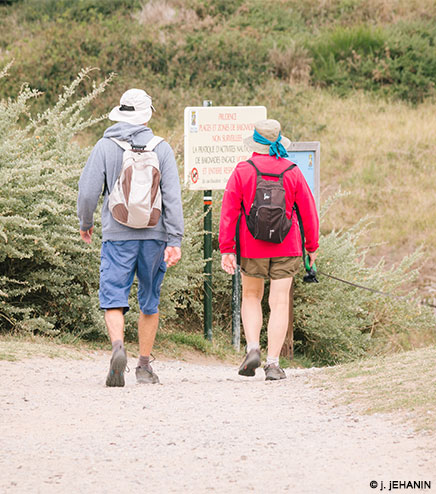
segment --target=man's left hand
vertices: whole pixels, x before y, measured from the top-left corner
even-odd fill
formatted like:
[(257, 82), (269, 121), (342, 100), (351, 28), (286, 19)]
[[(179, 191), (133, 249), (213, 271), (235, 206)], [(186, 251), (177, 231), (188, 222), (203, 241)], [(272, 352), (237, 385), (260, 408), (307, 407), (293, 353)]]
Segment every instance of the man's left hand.
[(95, 227), (92, 227), (88, 230), (84, 231), (80, 230), (80, 235), (82, 239), (85, 243), (90, 244), (92, 239), (93, 229)]
[(310, 261), (309, 265), (310, 265), (311, 268), (315, 262), (316, 259), (318, 255), (318, 252), (316, 251), (314, 252), (308, 252), (309, 257)]
[(181, 258), (181, 248), (179, 247), (175, 247), (169, 246), (165, 248), (164, 256), (164, 260), (167, 264), (167, 267), (170, 267), (176, 265)]

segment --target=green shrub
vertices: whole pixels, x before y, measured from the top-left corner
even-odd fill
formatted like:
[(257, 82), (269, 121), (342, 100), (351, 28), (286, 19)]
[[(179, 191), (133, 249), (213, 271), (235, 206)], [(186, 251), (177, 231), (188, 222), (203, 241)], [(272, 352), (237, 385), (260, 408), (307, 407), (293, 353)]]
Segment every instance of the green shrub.
[(433, 94), (436, 81), (436, 53), (434, 49), (436, 41), (436, 30), (433, 24), (421, 23), (417, 24), (401, 24), (384, 30), (362, 26), (350, 28), (339, 27), (319, 35), (317, 39), (309, 44), (309, 50), (313, 58), (312, 69), (312, 81), (321, 86), (330, 86), (343, 95), (352, 89), (361, 89), (381, 92), (388, 96), (393, 96), (415, 103), (421, 102), (427, 97)]
[(238, 27), (239, 30), (244, 29), (247, 34), (250, 33), (251, 40), (254, 42), (267, 34), (273, 34), (275, 44), (284, 46), (298, 33), (302, 33), (307, 31), (307, 23), (297, 9), (296, 2), (287, 2), (269, 1), (267, 8), (263, 0), (252, 0), (244, 3), (229, 21), (230, 27)]
[(187, 6), (193, 9), (201, 20), (209, 16), (219, 16), (228, 17), (234, 14), (243, 2), (243, 0), (235, 0), (230, 2), (227, 0), (190, 0), (187, 2)]
[(23, 0), (20, 7), (21, 15), (27, 20), (34, 21), (48, 19), (55, 19), (59, 17), (63, 17), (70, 20), (83, 21), (88, 21), (98, 16), (105, 16), (125, 10), (129, 11), (131, 9), (139, 8), (142, 3), (138, 0), (39, 0)]
[(378, 84), (390, 85), (392, 93), (402, 99), (417, 103), (421, 102), (427, 97), (433, 94), (436, 81), (436, 26), (432, 23), (406, 24), (400, 23), (389, 30), (389, 36), (386, 46), (384, 59), (378, 60), (373, 72), (373, 79)]
[(95, 290), (98, 273), (98, 242), (89, 247), (79, 241), (76, 211), (77, 181), (81, 166), (86, 159), (86, 150), (71, 142), (73, 135), (95, 122), (81, 118), (82, 109), (103, 90), (108, 81), (96, 86), (92, 92), (84, 98), (75, 101), (71, 99), (77, 86), (88, 76), (90, 70), (84, 70), (70, 87), (66, 88), (55, 106), (34, 118), (29, 118), (28, 105), (30, 100), (38, 96), (38, 92), (25, 86), (16, 99), (2, 100), (0, 104), (0, 324), (1, 330), (52, 333), (72, 331), (89, 337), (99, 335), (102, 329), (102, 320), (98, 313)]
[(197, 334), (193, 334), (181, 332), (177, 332), (175, 333), (169, 333), (168, 336), (169, 340), (181, 345), (186, 345), (192, 347), (197, 350), (206, 353), (211, 349), (211, 343), (204, 338), (203, 335)]
[(344, 92), (356, 87), (371, 85), (371, 76), (368, 82), (368, 62), (372, 68), (374, 58), (378, 56), (383, 51), (385, 43), (385, 35), (381, 30), (362, 26), (352, 28), (338, 27), (329, 32), (320, 34), (318, 38), (310, 44), (310, 51), (313, 58), (312, 71), (312, 78), (313, 82), (322, 86), (332, 86), (336, 89)]
[(267, 47), (263, 42), (253, 43), (249, 37), (241, 37), (237, 30), (223, 30), (217, 34), (205, 33), (195, 33), (186, 37), (186, 44), (178, 52), (172, 62), (173, 85), (180, 84), (188, 85), (193, 84), (214, 88), (232, 85), (236, 82), (251, 87), (262, 82), (268, 76), (267, 55)]

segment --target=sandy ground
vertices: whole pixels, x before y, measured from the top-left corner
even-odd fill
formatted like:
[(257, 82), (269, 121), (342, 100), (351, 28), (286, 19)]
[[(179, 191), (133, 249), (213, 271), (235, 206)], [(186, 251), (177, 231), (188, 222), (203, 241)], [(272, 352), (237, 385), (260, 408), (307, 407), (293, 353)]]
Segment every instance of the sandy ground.
[[(71, 360), (40, 358), (14, 362), (0, 361), (1, 384), (0, 445), (0, 493), (246, 493), (346, 494), (379, 492), (382, 479), (389, 493), (389, 481), (431, 481), (431, 491), (436, 491), (436, 457), (433, 437), (417, 434), (408, 426), (391, 423), (386, 416), (358, 416), (351, 407), (335, 407), (332, 392), (317, 389), (309, 384), (315, 370), (287, 370), (288, 379), (280, 382), (265, 382), (263, 371), (259, 369), (255, 378), (244, 378), (237, 375), (236, 368), (223, 365), (201, 365), (175, 361), (155, 362), (154, 367), (161, 379), (161, 385), (136, 385), (134, 372), (135, 360), (130, 360), (131, 369), (124, 388), (105, 388), (104, 383), (110, 356), (98, 354), (83, 360)], [(380, 483), (376, 489), (369, 488), (370, 480)]]

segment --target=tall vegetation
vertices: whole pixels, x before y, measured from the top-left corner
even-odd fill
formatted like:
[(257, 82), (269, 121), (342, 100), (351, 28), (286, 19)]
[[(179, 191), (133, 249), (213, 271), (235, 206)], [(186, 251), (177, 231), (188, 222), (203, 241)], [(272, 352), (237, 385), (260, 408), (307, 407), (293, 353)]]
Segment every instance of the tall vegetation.
[[(35, 117), (29, 116), (28, 103), (39, 93), (25, 86), (16, 98), (1, 102), (0, 107), (0, 193), (0, 328), (8, 331), (52, 334), (71, 333), (89, 338), (102, 337), (103, 323), (97, 301), (99, 253), (99, 224), (92, 246), (80, 242), (75, 208), (78, 177), (88, 152), (72, 141), (73, 136), (98, 120), (83, 119), (81, 115), (86, 106), (102, 92), (109, 82), (105, 80), (84, 97), (77, 99), (73, 93), (90, 73), (90, 69), (81, 71), (78, 77), (59, 97), (55, 105)], [(419, 307), (408, 298), (400, 303), (364, 292), (351, 291), (348, 287), (324, 279), (321, 285), (307, 287), (298, 282), (296, 292), (296, 328), (299, 350), (319, 363), (333, 363), (360, 357), (365, 351), (389, 344), (399, 348), (411, 346), (418, 333), (434, 336), (434, 318), (431, 312)], [(199, 196), (185, 190), (183, 198), (187, 228), (183, 247), (184, 259), (177, 267), (169, 270), (162, 298), (161, 312), (164, 325), (189, 330), (201, 327), (202, 272), (203, 267), (201, 241), (202, 229)], [(353, 230), (323, 236), (320, 268), (329, 271), (329, 266), (335, 266), (335, 273), (347, 278), (362, 279), (373, 288), (390, 291), (402, 286), (417, 273), (410, 268), (416, 260), (416, 255), (406, 259), (396, 268), (387, 272), (381, 264), (373, 268), (366, 267), (357, 240), (360, 227)], [(215, 321), (222, 329), (227, 326), (231, 315), (229, 300), (230, 278), (217, 270), (214, 280)], [(138, 315), (138, 307), (134, 304), (128, 323)], [(218, 265), (219, 253), (215, 251), (214, 262)], [(126, 335), (131, 336), (132, 324)]]
[(96, 86), (90, 94), (75, 101), (70, 101), (75, 90), (90, 72), (85, 69), (63, 93), (53, 107), (34, 117), (29, 117), (29, 102), (40, 94), (25, 85), (16, 98), (0, 101), (0, 239), (0, 325), (3, 330), (38, 332), (49, 334), (75, 330), (82, 334), (98, 334), (102, 324), (94, 307), (96, 295), (95, 290), (98, 267), (98, 246), (87, 248), (77, 241), (76, 199), (77, 178), (81, 165), (86, 159), (86, 150), (71, 142), (72, 136), (96, 121), (82, 119), (81, 114), (84, 107), (103, 90), (108, 81)]
[[(436, 331), (434, 313), (430, 307), (422, 306), (415, 290), (411, 289), (411, 284), (419, 274), (416, 264), (422, 256), (422, 252), (417, 251), (403, 258), (401, 262), (388, 269), (383, 259), (375, 266), (369, 267), (365, 258), (371, 246), (362, 247), (359, 243), (359, 238), (368, 226), (366, 221), (362, 220), (351, 228), (339, 232), (333, 231), (321, 237), (320, 246), (322, 256), (318, 264), (321, 272), (319, 284), (305, 284), (298, 277), (295, 290), (295, 327), (296, 349), (311, 357), (313, 361), (325, 364), (337, 363), (362, 357), (369, 352), (374, 354), (413, 348), (435, 341)], [(375, 291), (373, 292), (339, 282), (321, 273), (330, 274), (353, 283), (363, 285)], [(391, 293), (392, 297), (375, 292)]]

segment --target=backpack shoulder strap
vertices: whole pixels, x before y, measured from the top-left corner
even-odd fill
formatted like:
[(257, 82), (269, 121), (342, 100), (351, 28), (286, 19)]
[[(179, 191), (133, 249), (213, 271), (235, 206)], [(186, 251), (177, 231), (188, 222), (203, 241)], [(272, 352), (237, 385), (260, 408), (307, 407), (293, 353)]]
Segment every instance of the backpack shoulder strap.
[(163, 141), (164, 141), (164, 138), (157, 136), (153, 136), (153, 138), (147, 143), (146, 148), (147, 151), (153, 151), (155, 147)]
[(291, 170), (297, 166), (296, 164), (293, 164), (291, 165), (283, 171), (280, 175), (283, 176), (285, 173), (286, 172), (290, 170)]
[(263, 175), (262, 174), (253, 162), (252, 160), (246, 160), (246, 162), (253, 166), (256, 171), (257, 175), (259, 176)]
[(297, 166), (296, 164), (293, 164), (291, 165), (287, 168), (280, 174), (279, 175), (280, 182), (281, 182), (282, 184), (284, 175), (287, 171), (291, 170)]
[(132, 148), (132, 146), (126, 141), (122, 141), (111, 137), (110, 139), (118, 145), (124, 150), (131, 150)]

